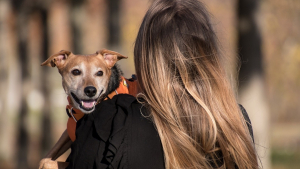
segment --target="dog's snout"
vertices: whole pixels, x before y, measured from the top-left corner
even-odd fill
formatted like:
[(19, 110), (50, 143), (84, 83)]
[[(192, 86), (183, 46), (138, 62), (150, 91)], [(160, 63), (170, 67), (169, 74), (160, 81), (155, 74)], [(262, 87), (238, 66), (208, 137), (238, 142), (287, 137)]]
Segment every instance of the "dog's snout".
[(97, 89), (96, 88), (92, 86), (89, 86), (84, 89), (84, 93), (89, 97), (92, 97), (96, 95), (97, 91)]

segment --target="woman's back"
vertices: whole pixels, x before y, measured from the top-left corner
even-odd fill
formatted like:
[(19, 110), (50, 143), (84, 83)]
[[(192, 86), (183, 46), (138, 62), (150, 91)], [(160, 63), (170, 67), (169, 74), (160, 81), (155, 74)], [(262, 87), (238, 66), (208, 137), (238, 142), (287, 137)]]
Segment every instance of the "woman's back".
[[(78, 123), (76, 133), (76, 140), (72, 145), (72, 151), (68, 159), (69, 164), (68, 168), (77, 169), (83, 169), (121, 168), (136, 169), (163, 169), (165, 168), (163, 148), (157, 131), (149, 116), (149, 110), (141, 104), (131, 95), (120, 94), (115, 96), (111, 99), (102, 102), (96, 106), (96, 110), (91, 114), (85, 115), (85, 117), (79, 120)], [(210, 162), (212, 166), (219, 167), (223, 165), (224, 161), (221, 152), (218, 152), (218, 160), (217, 165), (212, 162)], [(243, 115), (247, 121), (251, 124), (246, 111), (242, 109)], [(252, 129), (249, 125), (250, 134)]]

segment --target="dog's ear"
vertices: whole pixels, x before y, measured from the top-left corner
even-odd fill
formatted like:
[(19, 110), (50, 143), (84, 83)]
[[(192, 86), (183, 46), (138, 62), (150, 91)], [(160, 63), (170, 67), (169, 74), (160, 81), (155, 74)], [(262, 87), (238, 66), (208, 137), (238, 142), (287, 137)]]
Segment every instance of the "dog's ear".
[(51, 56), (45, 61), (40, 65), (43, 66), (48, 66), (55, 67), (55, 66), (59, 67), (63, 65), (71, 53), (70, 51), (62, 50), (61, 51)]
[(122, 55), (116, 52), (105, 49), (101, 50), (96, 52), (97, 55), (102, 55), (102, 56), (104, 59), (108, 67), (108, 68), (112, 68), (115, 64), (118, 61), (122, 59), (125, 59), (129, 57), (127, 57)]

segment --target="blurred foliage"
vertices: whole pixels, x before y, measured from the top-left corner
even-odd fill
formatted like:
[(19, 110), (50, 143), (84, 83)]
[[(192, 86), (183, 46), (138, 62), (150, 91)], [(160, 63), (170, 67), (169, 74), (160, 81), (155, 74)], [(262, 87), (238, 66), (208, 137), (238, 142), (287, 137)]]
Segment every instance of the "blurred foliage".
[(290, 151), (285, 151), (273, 149), (271, 154), (271, 158), (273, 165), (273, 169), (299, 169), (300, 163), (300, 152)]

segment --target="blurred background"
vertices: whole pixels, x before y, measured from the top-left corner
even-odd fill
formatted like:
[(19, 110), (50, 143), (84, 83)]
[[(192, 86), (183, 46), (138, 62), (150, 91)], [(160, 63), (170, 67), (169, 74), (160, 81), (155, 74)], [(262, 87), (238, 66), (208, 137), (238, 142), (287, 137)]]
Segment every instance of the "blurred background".
[[(0, 0), (0, 169), (27, 169), (37, 168), (39, 161), (56, 142), (66, 127), (67, 116), (65, 112), (66, 96), (61, 85), (61, 78), (56, 68), (43, 67), (39, 65), (51, 55), (63, 49), (71, 51), (76, 54), (91, 54), (103, 48), (114, 50), (130, 58), (119, 62), (124, 72), (125, 77), (130, 77), (134, 73), (133, 54), (134, 41), (143, 17), (152, 0)], [(257, 151), (265, 169), (300, 169), (300, 163), (300, 68), (300, 0), (203, 0), (211, 14), (212, 22), (220, 42), (223, 54), (226, 58), (224, 64), (228, 72), (228, 77), (233, 80), (232, 85), (238, 92), (239, 102), (246, 108), (252, 121)], [(241, 66), (239, 76), (235, 71), (240, 60)], [(58, 160), (65, 160), (67, 153)], [(238, 87), (234, 80), (238, 76)]]

